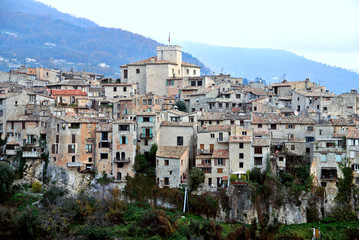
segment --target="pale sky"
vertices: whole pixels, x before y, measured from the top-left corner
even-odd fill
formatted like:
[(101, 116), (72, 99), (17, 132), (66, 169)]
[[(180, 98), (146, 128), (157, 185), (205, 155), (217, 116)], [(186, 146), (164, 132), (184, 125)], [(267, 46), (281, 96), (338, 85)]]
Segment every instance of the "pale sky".
[(171, 32), (171, 44), (176, 44), (176, 40), (183, 40), (225, 46), (281, 49), (291, 51), (307, 58), (331, 65), (359, 70), (359, 0), (180, 0), (176, 1), (166, 0), (36, 0), (56, 8), (60, 11), (80, 17), (88, 18), (101, 26), (119, 28), (143, 35), (163, 43), (167, 43), (168, 33)]

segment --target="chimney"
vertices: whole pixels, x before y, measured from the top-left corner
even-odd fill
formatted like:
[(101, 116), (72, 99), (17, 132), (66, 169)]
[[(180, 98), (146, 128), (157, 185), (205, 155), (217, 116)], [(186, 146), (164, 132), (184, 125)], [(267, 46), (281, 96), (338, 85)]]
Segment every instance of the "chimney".
[(305, 83), (305, 89), (308, 89), (308, 84), (310, 80), (308, 79), (310, 78), (306, 78)]

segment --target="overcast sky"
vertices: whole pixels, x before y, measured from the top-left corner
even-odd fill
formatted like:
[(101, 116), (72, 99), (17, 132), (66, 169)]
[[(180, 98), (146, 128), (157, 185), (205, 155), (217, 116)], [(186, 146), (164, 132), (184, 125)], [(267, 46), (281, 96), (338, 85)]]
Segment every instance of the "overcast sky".
[(114, 0), (36, 0), (54, 7), (63, 12), (77, 16), (87, 18), (102, 26), (119, 28), (140, 34), (163, 43), (167, 43), (168, 33), (171, 32), (171, 43), (176, 44), (176, 40), (184, 40), (226, 46), (265, 48), (271, 48), (287, 50), (317, 61), (350, 69), (359, 69), (359, 0), (206, 0)]

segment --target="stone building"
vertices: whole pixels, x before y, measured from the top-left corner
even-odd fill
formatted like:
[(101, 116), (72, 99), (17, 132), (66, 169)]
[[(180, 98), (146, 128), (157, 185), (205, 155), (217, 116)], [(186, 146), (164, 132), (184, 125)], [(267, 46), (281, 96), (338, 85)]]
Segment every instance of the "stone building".
[(189, 158), (191, 165), (194, 165), (194, 161), (196, 153), (196, 140), (197, 134), (194, 123), (185, 122), (169, 121), (163, 121), (160, 126), (159, 133), (159, 146), (187, 146), (189, 153)]
[(151, 147), (153, 144), (157, 144), (158, 140), (158, 132), (160, 125), (160, 119), (158, 115), (158, 114), (151, 112), (143, 112), (145, 113), (140, 113), (136, 115), (137, 133), (137, 147), (138, 153), (142, 154), (150, 151)]
[(157, 46), (157, 56), (133, 63), (127, 64), (121, 66), (121, 76), (122, 82), (136, 84), (139, 93), (144, 94), (152, 92), (154, 94), (162, 96), (167, 96), (168, 79), (173, 78), (178, 78), (200, 76), (200, 67), (192, 64), (187, 63), (182, 61), (182, 49), (180, 46), (170, 45)]
[(102, 84), (102, 86), (104, 89), (106, 98), (108, 99), (119, 98), (133, 97), (134, 96), (137, 94), (137, 86), (136, 84), (124, 83), (110, 83), (108, 84)]
[(119, 183), (122, 183), (121, 187), (124, 187), (125, 181), (126, 176), (134, 177), (134, 172), (133, 167), (135, 162), (136, 150), (137, 143), (136, 126), (136, 122), (127, 120), (117, 120), (112, 123), (112, 152), (113, 166), (112, 171), (115, 178)]
[[(73, 116), (65, 115), (67, 116), (55, 117), (51, 117), (48, 122), (49, 130), (47, 136), (48, 147), (50, 154), (51, 163), (59, 166), (68, 170), (77, 170), (81, 172), (91, 172), (95, 170), (94, 163), (96, 163), (95, 154), (96, 134), (96, 125), (99, 120), (92, 118), (81, 118), (77, 116)], [(98, 169), (101, 173), (101, 168)]]
[(179, 188), (181, 184), (187, 180), (188, 176), (189, 167), (188, 148), (187, 146), (160, 146), (156, 153), (156, 173), (157, 183), (160, 188), (166, 187), (173, 188)]

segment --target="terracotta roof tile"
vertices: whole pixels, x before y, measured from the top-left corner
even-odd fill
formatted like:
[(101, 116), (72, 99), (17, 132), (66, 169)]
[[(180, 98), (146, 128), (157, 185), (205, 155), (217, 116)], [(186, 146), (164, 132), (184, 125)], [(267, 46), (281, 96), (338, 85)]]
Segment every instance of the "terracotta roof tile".
[(55, 96), (87, 96), (87, 93), (80, 90), (68, 89), (55, 89), (51, 90), (52, 95)]
[(234, 143), (247, 142), (247, 143), (252, 141), (252, 137), (250, 136), (230, 136), (229, 141), (229, 142)]
[(188, 148), (187, 146), (160, 146), (157, 151), (156, 154), (157, 157), (170, 158), (178, 159), (182, 157), (186, 150), (187, 152)]
[(229, 156), (229, 152), (228, 149), (216, 149), (213, 151), (212, 158), (227, 158), (228, 160)]
[(254, 138), (253, 141), (253, 146), (270, 146), (270, 139), (268, 138)]
[(205, 125), (200, 128), (199, 132), (204, 133), (212, 132), (223, 131), (231, 131), (231, 125)]

